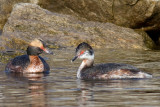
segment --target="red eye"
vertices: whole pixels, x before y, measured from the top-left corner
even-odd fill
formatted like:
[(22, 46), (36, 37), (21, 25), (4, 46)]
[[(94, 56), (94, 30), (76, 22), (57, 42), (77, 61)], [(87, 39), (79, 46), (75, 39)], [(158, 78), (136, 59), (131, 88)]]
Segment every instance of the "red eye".
[(80, 54), (81, 55), (86, 51), (81, 51)]

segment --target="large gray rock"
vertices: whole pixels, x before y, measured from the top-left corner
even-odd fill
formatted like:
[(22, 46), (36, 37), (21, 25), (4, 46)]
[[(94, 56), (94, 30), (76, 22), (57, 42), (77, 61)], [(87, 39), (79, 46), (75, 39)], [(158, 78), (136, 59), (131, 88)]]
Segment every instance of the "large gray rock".
[(38, 4), (44, 8), (45, 8), (51, 11), (67, 14), (71, 14), (82, 18), (86, 18), (87, 20), (94, 21), (105, 22), (109, 22), (122, 26), (132, 28), (144, 28), (142, 29), (146, 31), (151, 30), (159, 30), (160, 26), (160, 13), (159, 15), (160, 9), (160, 1), (158, 0), (39, 0)]
[(160, 13), (160, 1), (158, 0), (39, 0), (38, 4), (42, 7), (47, 9), (53, 12), (63, 13), (64, 14), (68, 14), (76, 16), (80, 19), (82, 18), (88, 20), (93, 21), (104, 22), (108, 22), (125, 27), (136, 29), (140, 29), (147, 32), (148, 35), (153, 39), (157, 46), (160, 46)]
[[(25, 47), (25, 41), (28, 41), (33, 39), (34, 38), (42, 38), (50, 44), (55, 44), (58, 46), (66, 47), (69, 46), (75, 46), (80, 43), (80, 42), (85, 41), (89, 43), (93, 46), (95, 47), (116, 48), (137, 49), (145, 49), (147, 48), (144, 42), (145, 39), (145, 41), (149, 41), (151, 47), (152, 45), (153, 47), (153, 41), (152, 43), (151, 39), (146, 39), (146, 36), (142, 36), (131, 29), (122, 27), (109, 23), (104, 23), (88, 21), (81, 21), (73, 17), (74, 16), (60, 14), (56, 13), (53, 13), (42, 8), (37, 5), (33, 4), (24, 3), (20, 3), (15, 5), (11, 14), (8, 20), (3, 29), (2, 39), (8, 41), (6, 44), (13, 48), (18, 48), (20, 45), (20, 47), (24, 45)], [(15, 46), (13, 45), (16, 40), (16, 44), (21, 44)]]
[(38, 4), (42, 7), (47, 9), (53, 12), (56, 12), (66, 14), (74, 15), (80, 18), (86, 19), (92, 21), (104, 22), (108, 22), (116, 24), (122, 26), (131, 28), (142, 29), (146, 31), (156, 30), (160, 29), (160, 24), (159, 18), (160, 20), (160, 13), (159, 15), (160, 9), (160, 1), (158, 0), (0, 0), (0, 29), (2, 29), (12, 9), (12, 6), (16, 3), (22, 2), (26, 2)]
[(64, 13), (73, 14), (79, 16), (88, 20), (94, 21), (105, 22), (109, 22), (122, 26), (133, 28), (144, 28), (146, 27), (150, 29), (158, 29), (160, 28), (160, 24), (156, 24), (159, 23), (160, 23), (159, 17), (160, 19), (160, 14), (158, 14), (160, 11), (160, 1), (158, 0), (44, 0), (48, 2), (45, 3), (41, 1), (38, 3), (43, 7), (49, 9), (49, 10)]
[(0, 30), (2, 30), (4, 25), (5, 25), (6, 22), (8, 18), (9, 17), (12, 10), (13, 5), (20, 2), (28, 2), (31, 0), (0, 0)]

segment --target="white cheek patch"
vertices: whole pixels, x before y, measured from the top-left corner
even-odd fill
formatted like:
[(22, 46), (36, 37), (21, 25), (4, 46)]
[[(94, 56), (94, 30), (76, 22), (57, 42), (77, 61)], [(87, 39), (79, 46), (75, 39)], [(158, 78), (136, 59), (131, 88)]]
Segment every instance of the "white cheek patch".
[(78, 57), (81, 59), (92, 59), (90, 60), (94, 59), (94, 54), (90, 55), (88, 51), (85, 52), (81, 55)]

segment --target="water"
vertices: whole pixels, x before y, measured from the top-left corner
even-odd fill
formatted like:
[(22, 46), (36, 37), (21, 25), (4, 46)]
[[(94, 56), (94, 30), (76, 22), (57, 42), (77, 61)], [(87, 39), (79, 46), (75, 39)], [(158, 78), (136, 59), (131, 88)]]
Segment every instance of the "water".
[(42, 55), (46, 60), (49, 64), (51, 68), (50, 74), (46, 75), (40, 74), (16, 75), (12, 74), (8, 75), (3, 72), (6, 64), (11, 57), (8, 57), (12, 54), (5, 54), (1, 57), (0, 68), (1, 73), (0, 78), (0, 106), (4, 107), (10, 107), (8, 106), (17, 107), (21, 106), (26, 107), (86, 107), (100, 107), (113, 106), (126, 107), (130, 106), (137, 107), (159, 107), (160, 105), (160, 51), (147, 51), (131, 50), (123, 51), (125, 50), (104, 49), (106, 50), (99, 49), (95, 50), (95, 63), (108, 62), (113, 62), (126, 63), (131, 64), (149, 73), (153, 74), (154, 77), (151, 79), (137, 79), (117, 80), (95, 81), (88, 81), (80, 80), (76, 79), (76, 71), (82, 61), (78, 60), (73, 63), (70, 62), (74, 55), (74, 49), (62, 49), (60, 50), (53, 50), (55, 55), (48, 55), (46, 54)]

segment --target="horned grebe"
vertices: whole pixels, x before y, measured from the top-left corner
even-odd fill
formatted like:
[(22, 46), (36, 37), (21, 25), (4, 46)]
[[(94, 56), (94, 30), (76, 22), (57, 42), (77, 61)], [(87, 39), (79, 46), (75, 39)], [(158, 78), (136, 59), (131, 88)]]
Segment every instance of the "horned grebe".
[(46, 72), (48, 73), (50, 69), (49, 65), (46, 62), (42, 57), (38, 56), (40, 54), (44, 51), (44, 52), (52, 54), (53, 53), (49, 51), (46, 47), (45, 43), (40, 39), (36, 39), (34, 40), (30, 43), (30, 44), (27, 49), (27, 55), (18, 56), (11, 60), (6, 66), (5, 71), (10, 72), (14, 72), (19, 73), (17, 72), (29, 73), (33, 73), (42, 72), (46, 73)]
[(150, 78), (153, 76), (149, 74), (141, 71), (135, 67), (132, 66), (127, 64), (115, 63), (110, 63), (95, 65), (93, 65), (94, 61), (94, 52), (91, 46), (88, 44), (84, 42), (78, 45), (76, 49), (76, 54), (74, 58), (73, 57), (72, 62), (76, 60), (78, 58), (83, 60), (77, 72), (77, 78), (82, 79), (113, 79), (130, 78)]

